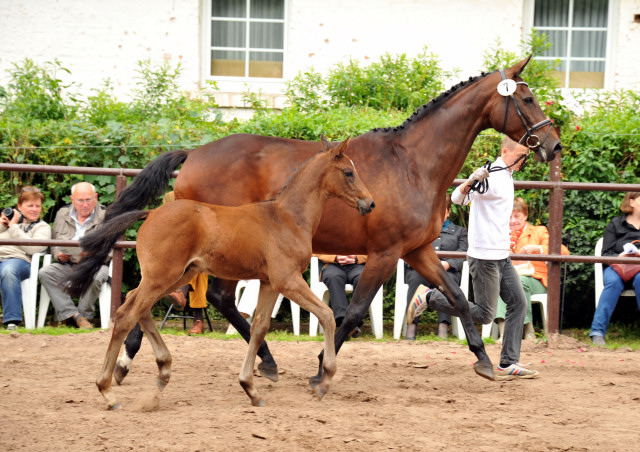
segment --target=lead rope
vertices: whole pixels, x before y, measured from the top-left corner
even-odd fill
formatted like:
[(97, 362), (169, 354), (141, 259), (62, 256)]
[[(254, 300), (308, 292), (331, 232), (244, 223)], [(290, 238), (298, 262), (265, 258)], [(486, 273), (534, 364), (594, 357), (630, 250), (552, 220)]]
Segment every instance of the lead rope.
[[(512, 164), (508, 166), (504, 167), (496, 166), (498, 167), (492, 167), (492, 163), (488, 160), (483, 167), (487, 169), (489, 173), (505, 170), (507, 170), (515, 166), (519, 162), (524, 159), (520, 167), (521, 170), (524, 167), (528, 153), (527, 154), (523, 154)], [(487, 192), (489, 188), (489, 183), (488, 178), (481, 181), (475, 181), (470, 185), (468, 193), (464, 197), (469, 196), (470, 192), (476, 191), (481, 194), (483, 194)]]

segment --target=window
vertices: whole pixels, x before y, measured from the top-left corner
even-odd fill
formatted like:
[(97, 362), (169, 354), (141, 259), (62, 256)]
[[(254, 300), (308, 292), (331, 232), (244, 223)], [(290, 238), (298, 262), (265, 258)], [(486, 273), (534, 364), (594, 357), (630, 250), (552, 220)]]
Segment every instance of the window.
[(552, 45), (539, 59), (555, 60), (559, 59), (561, 64), (556, 74), (560, 82), (561, 87), (572, 88), (604, 88), (606, 58), (607, 54), (609, 0), (535, 0), (533, 23), (533, 27), (537, 32), (545, 33)]
[(209, 76), (269, 78), (283, 78), (284, 36), (285, 24), (284, 15), (285, 9), (284, 0), (210, 0), (210, 69)]

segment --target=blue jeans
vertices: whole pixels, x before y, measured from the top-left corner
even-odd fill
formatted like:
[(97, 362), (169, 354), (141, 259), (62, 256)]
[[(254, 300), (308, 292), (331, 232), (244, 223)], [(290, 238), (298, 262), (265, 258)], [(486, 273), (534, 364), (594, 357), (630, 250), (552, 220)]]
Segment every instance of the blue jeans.
[[(610, 320), (619, 298), (625, 287), (624, 283), (618, 274), (610, 267), (606, 267), (603, 273), (604, 285), (592, 323), (591, 328), (590, 336), (598, 336), (605, 337)], [(636, 294), (637, 304), (640, 310), (640, 273), (635, 275), (632, 283)]]
[(22, 294), (21, 281), (27, 279), (30, 275), (30, 263), (24, 260), (17, 258), (11, 258), (0, 262), (0, 286), (2, 299), (3, 315), (3, 323), (19, 323), (23, 320), (21, 311), (22, 305)]

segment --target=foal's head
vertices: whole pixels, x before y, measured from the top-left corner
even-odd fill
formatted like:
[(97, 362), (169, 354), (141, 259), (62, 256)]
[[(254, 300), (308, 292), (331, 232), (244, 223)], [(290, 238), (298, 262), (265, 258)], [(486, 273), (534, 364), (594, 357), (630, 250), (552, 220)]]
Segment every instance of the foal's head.
[(330, 160), (324, 180), (326, 190), (333, 196), (340, 198), (350, 206), (357, 208), (361, 215), (365, 215), (373, 210), (375, 204), (370, 193), (360, 178), (351, 159), (343, 153), (349, 144), (350, 138), (342, 142), (334, 144), (329, 143), (323, 135), (322, 142), (325, 153), (329, 153)]

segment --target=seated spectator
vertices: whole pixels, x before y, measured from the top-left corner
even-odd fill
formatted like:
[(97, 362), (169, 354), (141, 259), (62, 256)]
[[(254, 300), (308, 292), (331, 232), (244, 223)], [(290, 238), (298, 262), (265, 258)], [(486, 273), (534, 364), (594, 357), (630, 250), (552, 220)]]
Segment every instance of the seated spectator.
[[(528, 222), (528, 207), (526, 201), (520, 197), (515, 197), (509, 224), (510, 232), (510, 252), (521, 254), (548, 254), (549, 235), (547, 227), (542, 225), (535, 226)], [(527, 302), (527, 308), (524, 323), (524, 339), (535, 339), (535, 332), (532, 320), (532, 313), (531, 294), (547, 294), (548, 278), (548, 269), (546, 263), (542, 261), (513, 261), (521, 281)], [(504, 330), (504, 321), (506, 313), (506, 305), (503, 300), (499, 299), (496, 317), (499, 329), (499, 338), (502, 338)], [(570, 251), (562, 244), (561, 254), (568, 255)]]
[[(63, 289), (61, 283), (65, 281), (75, 265), (80, 261), (81, 247), (64, 248), (60, 247), (52, 247), (52, 256), (55, 262), (40, 269), (39, 276), (41, 283), (46, 289), (54, 306), (57, 320), (61, 322), (72, 320), (80, 329), (90, 329), (94, 326), (87, 320), (94, 317), (95, 305), (102, 286), (108, 279), (108, 266), (106, 262), (93, 277), (93, 283), (89, 289), (81, 295), (77, 307), (70, 296)], [(71, 189), (71, 205), (63, 207), (57, 212), (54, 222), (53, 231), (53, 239), (64, 240), (79, 240), (88, 232), (98, 227), (104, 219), (106, 208), (97, 202), (97, 194), (93, 185), (86, 182), (81, 182), (74, 185)]]
[[(21, 282), (29, 277), (31, 269), (30, 264), (32, 255), (39, 252), (43, 252), (47, 249), (46, 245), (29, 246), (25, 245), (0, 245), (0, 284), (3, 313), (3, 325), (10, 330), (15, 330), (22, 321), (22, 291)], [(46, 240), (51, 238), (51, 229), (49, 225), (40, 219), (44, 197), (38, 187), (26, 186), (20, 192), (18, 197), (17, 208), (0, 214), (0, 238), (4, 239), (39, 240)]]
[[(348, 301), (345, 289), (345, 284), (351, 284), (355, 290), (366, 261), (367, 255), (317, 255), (318, 259), (322, 263), (320, 267), (320, 279), (328, 287), (330, 298), (330, 306), (333, 311), (337, 329), (342, 324), (348, 307)], [(362, 323), (351, 333), (351, 337), (358, 337), (361, 332), (359, 327)]]
[[(617, 256), (622, 257), (627, 256), (640, 257), (640, 254), (626, 254), (623, 249), (624, 245), (640, 239), (640, 192), (627, 192), (622, 202), (620, 209), (624, 214), (613, 218), (606, 227), (603, 236), (603, 243), (602, 256)], [(625, 283), (617, 272), (610, 266), (605, 266), (603, 275), (604, 285), (592, 322), (590, 336), (593, 344), (602, 346), (606, 345), (605, 337), (611, 317), (621, 294), (625, 287), (632, 287), (635, 291), (638, 308), (640, 308), (640, 273), (636, 274), (629, 282)]]
[(170, 294), (169, 297), (177, 310), (184, 310), (187, 304), (187, 296), (189, 301), (189, 305), (193, 313), (194, 321), (192, 328), (188, 332), (189, 335), (200, 334), (204, 334), (204, 310), (207, 306), (206, 294), (208, 286), (208, 274), (204, 273), (197, 273), (190, 281), (189, 283), (181, 287), (176, 291)]
[[(466, 229), (453, 223), (449, 218), (451, 210), (451, 195), (446, 194), (446, 208), (445, 219), (439, 237), (431, 244), (436, 251), (467, 251), (468, 243)], [(419, 289), (433, 288), (433, 285), (420, 275), (411, 267), (405, 263), (405, 282), (409, 285), (408, 292), (407, 309), (411, 306), (414, 297), (424, 296), (423, 291), (415, 292)], [(443, 267), (450, 275), (457, 285), (460, 285), (461, 280), (461, 276), (464, 259), (442, 258), (440, 260)], [(449, 314), (438, 312), (438, 336), (442, 338), (446, 338), (448, 334), (448, 328), (451, 323), (451, 317)], [(418, 316), (411, 320), (408, 312), (407, 319), (407, 330), (405, 340), (415, 340), (417, 333), (417, 327), (420, 317)]]

